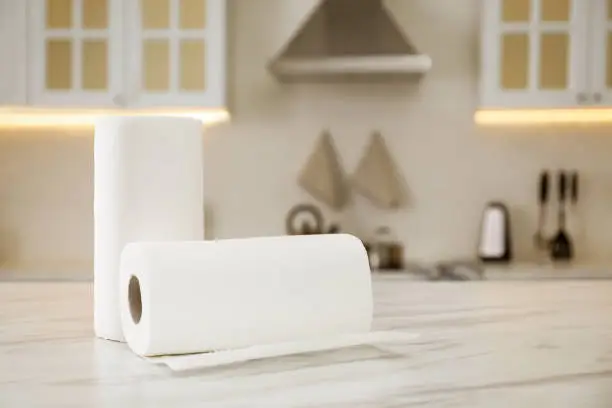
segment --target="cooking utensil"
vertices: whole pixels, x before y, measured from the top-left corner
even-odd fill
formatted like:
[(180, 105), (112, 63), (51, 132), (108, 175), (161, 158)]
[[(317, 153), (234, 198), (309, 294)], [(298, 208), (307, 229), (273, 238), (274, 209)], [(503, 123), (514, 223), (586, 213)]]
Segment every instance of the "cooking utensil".
[(565, 230), (566, 215), (565, 208), (568, 178), (562, 170), (558, 177), (559, 208), (558, 217), (559, 229), (556, 235), (551, 242), (551, 255), (553, 260), (558, 261), (567, 261), (571, 259), (573, 255), (573, 247), (572, 242), (568, 234)]
[[(287, 234), (294, 235), (334, 234), (340, 233), (340, 227), (336, 224), (332, 224), (328, 227), (325, 226), (323, 215), (320, 209), (314, 205), (310, 204), (300, 204), (293, 207), (288, 213), (285, 221)], [(305, 221), (302, 216), (307, 216)]]
[(574, 207), (576, 205), (578, 201), (579, 191), (579, 179), (578, 172), (574, 170), (571, 174), (570, 179), (571, 199), (571, 203)]
[(536, 233), (534, 236), (534, 242), (537, 248), (542, 249), (546, 248), (549, 242), (544, 235), (544, 227), (547, 214), (550, 185), (550, 176), (548, 171), (543, 171), (540, 175), (539, 179), (538, 194), (539, 215), (538, 216), (538, 228)]
[[(570, 208), (568, 214), (569, 221), (568, 225), (568, 229), (571, 233), (574, 241), (576, 244), (578, 242), (583, 231), (579, 213), (577, 210), (580, 191), (579, 184), (579, 176), (578, 171), (572, 171), (570, 178)], [(577, 249), (577, 245), (574, 245), (574, 253)]]
[[(286, 230), (289, 235), (309, 235), (322, 230), (324, 222), (321, 210), (317, 207), (311, 204), (299, 204), (292, 208), (289, 212), (286, 218)], [(308, 221), (304, 220), (302, 216), (306, 215)]]

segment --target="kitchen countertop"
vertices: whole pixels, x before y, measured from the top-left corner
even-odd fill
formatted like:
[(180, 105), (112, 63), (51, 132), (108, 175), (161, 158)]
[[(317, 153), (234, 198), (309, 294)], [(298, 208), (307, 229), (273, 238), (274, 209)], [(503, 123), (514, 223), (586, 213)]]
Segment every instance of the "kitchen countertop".
[[(606, 263), (570, 263), (566, 264), (545, 262), (540, 263), (530, 262), (518, 262), (507, 265), (499, 264), (480, 265), (468, 262), (455, 262), (460, 265), (465, 264), (471, 265), (482, 271), (481, 280), (504, 281), (537, 280), (612, 280), (612, 262)], [(93, 280), (93, 261), (75, 261), (71, 262), (16, 264), (8, 264), (0, 265), (0, 282), (89, 282)], [(395, 276), (402, 280), (425, 281), (438, 279), (432, 277), (436, 268), (436, 264), (421, 263), (409, 264), (407, 270), (399, 271), (375, 271), (374, 275)], [(453, 280), (443, 277), (439, 280)], [(449, 265), (456, 264), (449, 261)]]
[(485, 279), (490, 280), (532, 280), (565, 279), (612, 279), (612, 267), (608, 264), (576, 264), (572, 263), (566, 264), (540, 263), (520, 263), (508, 265), (488, 265), (485, 269)]
[(6, 282), (0, 284), (0, 407), (203, 407), (349, 407), (353, 408), (414, 407), (526, 408), (533, 407), (608, 408), (612, 406), (612, 281), (486, 282), (416, 282), (395, 277), (375, 276), (374, 281), (376, 329), (399, 329), (420, 334), (418, 338), (390, 349), (368, 347), (255, 362), (224, 368), (179, 375), (139, 359), (122, 344), (92, 338), (92, 288), (90, 283), (28, 283)]
[(608, 263), (596, 264), (574, 263), (556, 263), (546, 262), (538, 263), (532, 262), (504, 264), (480, 264), (472, 262), (450, 262), (441, 264), (423, 265), (416, 264), (410, 265), (407, 270), (399, 271), (376, 271), (375, 275), (396, 276), (401, 278), (420, 281), (437, 280), (457, 280), (448, 275), (439, 275), (439, 267), (444, 264), (446, 269), (455, 271), (455, 277), (460, 276), (465, 280), (510, 281), (570, 280), (612, 280), (612, 265)]
[(93, 280), (93, 260), (73, 260), (71, 261), (62, 261), (14, 262), (6, 262), (0, 265), (0, 281), (28, 281), (32, 282), (53, 280), (53, 281), (76, 282), (74, 281), (84, 282)]

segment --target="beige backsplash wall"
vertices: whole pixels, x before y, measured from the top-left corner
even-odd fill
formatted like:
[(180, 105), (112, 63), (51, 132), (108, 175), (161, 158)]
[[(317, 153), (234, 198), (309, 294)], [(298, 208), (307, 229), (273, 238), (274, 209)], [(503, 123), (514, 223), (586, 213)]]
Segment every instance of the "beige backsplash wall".
[[(214, 236), (223, 237), (283, 234), (285, 214), (293, 204), (312, 200), (295, 185), (296, 175), (323, 128), (331, 130), (347, 172), (353, 171), (373, 129), (382, 131), (409, 185), (409, 206), (399, 211), (380, 211), (356, 195), (351, 206), (340, 214), (324, 209), (328, 220), (340, 221), (344, 230), (366, 235), (379, 225), (390, 225), (406, 245), (408, 256), (423, 260), (473, 255), (482, 208), (489, 199), (503, 200), (511, 207), (516, 254), (523, 259), (534, 258), (531, 246), (536, 217), (535, 196), (537, 174), (541, 168), (578, 168), (584, 179), (576, 241), (579, 257), (586, 262), (612, 258), (612, 132), (583, 129), (558, 131), (531, 129), (523, 132), (487, 131), (476, 128), (471, 118), (477, 102), (479, 0), (391, 0), (388, 4), (418, 47), (433, 56), (434, 69), (419, 85), (307, 86), (284, 87), (275, 82), (264, 69), (267, 60), (279, 49), (315, 1), (311, 0), (230, 0), (231, 35), (231, 68), (233, 123), (211, 130), (206, 137), (206, 195), (214, 214)], [(16, 263), (40, 263), (92, 259), (92, 135), (65, 131), (5, 132), (0, 140), (0, 241), (3, 259)]]

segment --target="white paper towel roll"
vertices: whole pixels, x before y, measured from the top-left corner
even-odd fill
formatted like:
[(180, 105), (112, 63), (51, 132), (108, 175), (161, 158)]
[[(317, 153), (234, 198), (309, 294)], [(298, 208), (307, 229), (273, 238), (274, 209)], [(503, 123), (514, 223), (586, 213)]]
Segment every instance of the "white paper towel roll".
[(127, 245), (122, 254), (121, 267), (120, 300), (123, 329), (130, 348), (137, 354), (143, 356), (171, 355), (244, 348), (261, 345), (313, 342), (370, 332), (373, 310), (371, 278), (367, 254), (361, 241), (350, 235), (329, 235), (238, 239), (203, 242), (135, 243)]
[(164, 117), (110, 117), (99, 120), (95, 126), (94, 153), (94, 226), (95, 234), (94, 265), (94, 308), (95, 332), (98, 337), (119, 341), (124, 341), (121, 325), (118, 296), (120, 255), (126, 243), (137, 241), (196, 240), (204, 238), (203, 192), (202, 125), (196, 119)]

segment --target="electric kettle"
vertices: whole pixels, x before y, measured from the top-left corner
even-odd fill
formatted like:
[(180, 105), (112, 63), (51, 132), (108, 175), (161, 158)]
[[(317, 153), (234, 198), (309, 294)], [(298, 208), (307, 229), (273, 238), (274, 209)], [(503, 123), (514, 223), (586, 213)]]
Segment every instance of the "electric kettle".
[(483, 262), (509, 262), (512, 257), (512, 249), (509, 212), (506, 206), (499, 202), (491, 202), (486, 207), (483, 214), (478, 249), (478, 258)]

